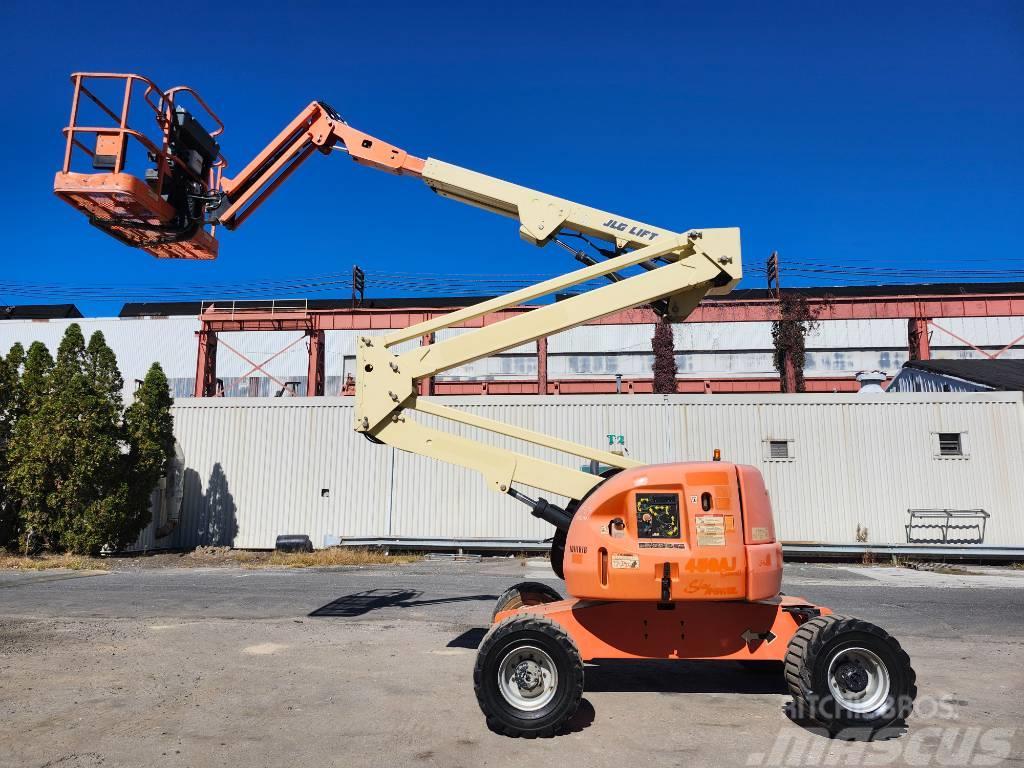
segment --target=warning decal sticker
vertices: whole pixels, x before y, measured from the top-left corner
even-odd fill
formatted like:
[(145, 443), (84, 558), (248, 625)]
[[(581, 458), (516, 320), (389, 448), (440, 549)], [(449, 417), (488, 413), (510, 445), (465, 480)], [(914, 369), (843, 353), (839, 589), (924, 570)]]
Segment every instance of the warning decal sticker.
[(639, 559), (637, 555), (630, 554), (626, 555), (618, 554), (613, 554), (611, 558), (611, 564), (613, 569), (639, 569)]
[(695, 519), (696, 525), (697, 545), (701, 547), (710, 546), (726, 546), (726, 531), (724, 517), (717, 515), (698, 515)]

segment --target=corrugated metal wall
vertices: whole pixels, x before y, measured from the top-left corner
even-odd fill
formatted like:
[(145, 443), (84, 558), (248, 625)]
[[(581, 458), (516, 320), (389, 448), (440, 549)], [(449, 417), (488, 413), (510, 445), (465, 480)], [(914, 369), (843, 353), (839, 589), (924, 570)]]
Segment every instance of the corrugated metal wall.
[[(854, 545), (858, 525), (868, 529), (868, 543), (904, 543), (908, 508), (983, 508), (991, 514), (984, 544), (989, 546), (1024, 548), (1024, 407), (1021, 392), (956, 394), (666, 396), (445, 398), (446, 405), (591, 445), (606, 446), (608, 435), (623, 435), (630, 456), (650, 463), (708, 458), (719, 447), (725, 459), (757, 466), (764, 472), (775, 506), (780, 537), (786, 541)], [(305, 399), (210, 399), (179, 401), (175, 407), (176, 431), (188, 466), (181, 526), (160, 545), (180, 547), (229, 543), (242, 548), (270, 548), (281, 533), (309, 534), (318, 547), (326, 536), (517, 539), (544, 539), (552, 529), (531, 517), (523, 505), (489, 490), (477, 474), (367, 441), (351, 430), (352, 398)], [(937, 432), (960, 432), (964, 435), (965, 458), (938, 458)], [(795, 459), (766, 459), (765, 440), (789, 440)], [(519, 445), (521, 451), (577, 467), (583, 462), (536, 447)], [(474, 436), (476, 430), (456, 425), (453, 432)], [(484, 441), (512, 445), (512, 441), (487, 435)]]

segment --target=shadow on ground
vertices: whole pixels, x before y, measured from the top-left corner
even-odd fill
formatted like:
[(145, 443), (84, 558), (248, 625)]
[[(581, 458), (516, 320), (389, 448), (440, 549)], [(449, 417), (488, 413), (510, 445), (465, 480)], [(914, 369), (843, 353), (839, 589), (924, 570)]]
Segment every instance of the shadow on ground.
[(864, 727), (851, 727), (845, 728), (836, 733), (831, 732), (819, 723), (800, 711), (794, 701), (788, 701), (783, 708), (783, 712), (789, 720), (809, 733), (826, 739), (856, 742), (871, 742), (886, 741), (899, 738), (906, 734), (908, 730), (905, 721), (899, 720), (883, 728), (875, 730)]
[(448, 642), (446, 647), (453, 648), (462, 648), (476, 650), (479, 646), (487, 632), (489, 628), (478, 628), (480, 627), (467, 630), (454, 638)]
[(495, 601), (498, 595), (484, 594), (421, 600), (417, 599), (423, 592), (408, 589), (396, 590), (373, 589), (342, 596), (309, 613), (309, 617), (324, 617), (349, 618), (361, 616), (374, 611), (386, 608), (409, 608), (445, 604), (479, 601)]
[(785, 694), (787, 690), (782, 674), (772, 675), (753, 673), (732, 662), (652, 660), (607, 660), (588, 665), (585, 671), (587, 691), (596, 692), (648, 692), (665, 694), (683, 693)]
[[(756, 671), (733, 662), (662, 660), (642, 660), (604, 660), (587, 663), (585, 670), (585, 690), (595, 692), (709, 693), (763, 694), (767, 693), (784, 694), (788, 692), (781, 669), (767, 668)], [(450, 640), (445, 647), (477, 650), (489, 628), (476, 627), (466, 630)]]

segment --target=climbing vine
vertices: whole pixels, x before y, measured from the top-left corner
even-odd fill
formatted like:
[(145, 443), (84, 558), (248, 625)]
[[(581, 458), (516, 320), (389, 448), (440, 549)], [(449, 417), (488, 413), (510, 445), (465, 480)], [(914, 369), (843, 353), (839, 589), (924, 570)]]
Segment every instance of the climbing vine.
[(813, 310), (805, 295), (789, 291), (780, 293), (778, 304), (778, 319), (772, 323), (772, 336), (774, 348), (774, 366), (780, 375), (782, 392), (790, 392), (790, 387), (786, 374), (786, 365), (787, 357), (793, 369), (795, 381), (795, 392), (806, 392), (804, 373), (806, 358), (805, 344), (807, 335), (818, 327), (820, 313), (829, 305), (827, 301)]
[(663, 320), (655, 325), (654, 335), (652, 339), (652, 349), (654, 354), (653, 375), (653, 392), (657, 394), (671, 394), (677, 392), (677, 367), (675, 357), (673, 332), (671, 323)]

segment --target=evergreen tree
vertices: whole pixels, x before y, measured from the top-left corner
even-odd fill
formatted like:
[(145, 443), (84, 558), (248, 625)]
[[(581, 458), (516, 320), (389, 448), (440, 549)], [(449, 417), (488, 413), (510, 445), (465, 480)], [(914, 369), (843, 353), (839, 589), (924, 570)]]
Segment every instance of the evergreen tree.
[[(10, 424), (12, 426), (17, 410), (19, 380), (25, 360), (25, 354), (24, 349), (20, 343), (15, 343), (4, 358), (0, 358), (0, 425)], [(4, 426), (0, 426), (1, 431)]]
[(0, 357), (0, 463), (6, 454), (7, 443), (13, 430), (13, 426), (18, 414), (19, 384), (21, 369), (24, 363), (24, 351), (21, 345), (16, 343), (11, 349), (6, 357)]
[(36, 341), (31, 344), (25, 357), (23, 371), (19, 382), (18, 397), (19, 416), (30, 410), (38, 408), (42, 398), (47, 394), (50, 374), (54, 365), (54, 361), (47, 347), (41, 342)]
[(133, 542), (150, 519), (149, 498), (166, 466), (174, 444), (168, 383), (158, 364), (151, 368), (134, 404), (125, 411), (122, 399), (123, 380), (114, 354), (98, 331), (86, 343), (79, 324), (69, 325), (53, 361), (43, 344), (33, 344), (26, 357), (15, 400), (20, 410), (9, 444), (8, 496), (17, 500), (20, 527), (30, 538), (55, 551), (69, 549), (78, 553), (96, 554), (107, 545), (117, 550)]
[(24, 351), (22, 345), (15, 343), (6, 358), (0, 358), (0, 548), (8, 546), (17, 534), (17, 508), (13, 497), (7, 490), (7, 477), (9, 468), (8, 449), (18, 411), (20, 370), (24, 362)]
[[(15, 412), (6, 457), (8, 467), (6, 481), (7, 502), (18, 518), (17, 525), (26, 536), (30, 530), (37, 541), (44, 544), (48, 536), (52, 519), (48, 497), (53, 478), (49, 475), (51, 438), (41, 419), (40, 412), (48, 396), (54, 361), (45, 345), (35, 341), (28, 349), (16, 391), (14, 406)], [(33, 549), (31, 542), (25, 541), (26, 549)]]
[(653, 376), (653, 392), (657, 394), (669, 394), (677, 392), (677, 367), (675, 359), (673, 331), (671, 323), (663, 320), (655, 325), (654, 335), (652, 339), (652, 347), (654, 355)]
[(155, 362), (150, 368), (131, 405), (126, 411), (124, 420), (125, 432), (129, 447), (127, 481), (130, 528), (135, 529), (135, 536), (150, 520), (150, 497), (160, 478), (166, 473), (168, 465), (174, 454), (173, 418), (170, 409), (173, 404), (167, 379), (160, 365)]
[[(106, 344), (102, 333), (97, 331), (91, 337), (87, 346), (78, 353), (77, 346), (80, 335), (75, 339), (77, 366), (70, 362), (66, 381), (54, 381), (53, 399), (58, 406), (62, 423), (67, 425), (73, 437), (68, 447), (74, 460), (62, 467), (64, 474), (60, 490), (63, 504), (59, 522), (60, 545), (78, 553), (96, 554), (106, 545), (120, 548), (134, 540), (140, 530), (132, 525), (128, 502), (126, 444), (121, 424), (123, 380), (117, 367), (115, 355)], [(61, 371), (62, 358), (59, 351), (55, 375)], [(70, 495), (62, 493), (66, 487)]]

